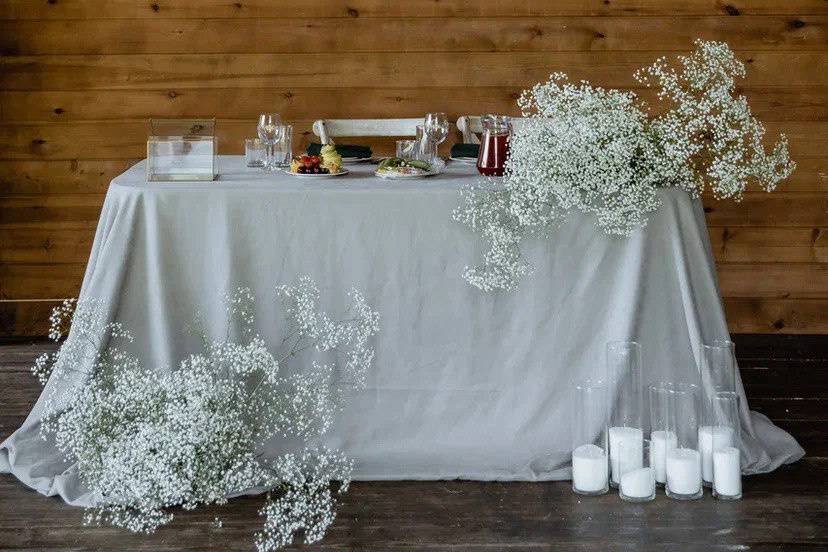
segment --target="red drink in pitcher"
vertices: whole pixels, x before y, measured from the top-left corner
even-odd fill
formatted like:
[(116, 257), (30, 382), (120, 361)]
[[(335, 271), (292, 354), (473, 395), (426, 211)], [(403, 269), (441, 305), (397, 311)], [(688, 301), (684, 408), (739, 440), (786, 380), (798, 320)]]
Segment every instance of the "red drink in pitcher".
[(481, 118), (483, 129), (477, 164), (478, 172), (485, 176), (503, 176), (505, 163), (509, 150), (509, 141), (512, 128), (510, 116), (494, 115), (487, 115)]

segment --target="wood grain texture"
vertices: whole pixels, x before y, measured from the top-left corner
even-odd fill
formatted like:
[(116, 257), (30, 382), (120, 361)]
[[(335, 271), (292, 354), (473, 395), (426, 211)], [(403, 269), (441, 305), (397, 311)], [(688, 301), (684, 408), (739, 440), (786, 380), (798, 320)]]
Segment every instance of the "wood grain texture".
[[(146, 54), (7, 56), (0, 59), (0, 90), (77, 90), (152, 89), (160, 87), (208, 88), (323, 87), (357, 88), (369, 83), (398, 87), (451, 87), (512, 86), (519, 90), (546, 79), (552, 71), (564, 70), (574, 79), (589, 79), (598, 85), (609, 87), (629, 87), (635, 84), (633, 75), (636, 70), (652, 63), (658, 56), (657, 52), (594, 51), (584, 52), (471, 52), (456, 56), (440, 52), (412, 53), (347, 53), (333, 52), (298, 54)], [(800, 86), (828, 86), (828, 59), (823, 52), (805, 51), (745, 51), (739, 53), (749, 67), (744, 86), (786, 88), (793, 82)]]
[(628, 0), (621, 2), (603, 0), (533, 0), (486, 2), (475, 0), (410, 0), (404, 3), (385, 0), (328, 0), (324, 2), (255, 0), (232, 2), (220, 0), (158, 0), (148, 3), (134, 2), (130, 0), (112, 0), (102, 3), (92, 0), (43, 1), (39, 0), (5, 0), (0, 6), (0, 19), (129, 19), (286, 17), (308, 18), (407, 17), (548, 16), (569, 15), (608, 16), (674, 15), (678, 16), (701, 15), (735, 16), (744, 15), (825, 15), (828, 11), (823, 0)]
[[(260, 18), (238, 19), (155, 19), (0, 21), (0, 51), (17, 55), (50, 54), (163, 54), (312, 53), (320, 51), (345, 52), (481, 52), (646, 51), (683, 51), (691, 48), (694, 38), (725, 40), (736, 50), (827, 50), (826, 16), (684, 17), (678, 27), (674, 16), (636, 18), (612, 16), (465, 18), (413, 18), (283, 19)], [(234, 33), (225, 32), (229, 25)], [(88, 37), (81, 42), (78, 36)]]
[[(689, 550), (750, 550), (754, 552), (824, 550), (828, 543), (824, 519), (827, 514), (825, 486), (817, 483), (825, 479), (826, 465), (822, 459), (808, 459), (770, 474), (744, 478), (744, 499), (727, 504), (707, 497), (691, 504), (667, 499), (660, 490), (655, 502), (644, 504), (623, 503), (614, 493), (586, 499), (572, 493), (570, 482), (514, 483), (458, 481), (440, 482), (354, 482), (324, 540), (318, 545), (295, 545), (286, 550), (361, 552), (487, 552), (496, 551), (523, 552), (551, 551), (558, 552)], [(174, 521), (153, 535), (132, 534), (112, 527), (83, 526), (81, 510), (33, 493), (7, 474), (0, 476), (1, 533), (6, 549), (51, 552), (70, 550), (175, 552), (216, 550), (227, 551), (250, 551), (253, 533), (261, 527), (261, 497), (236, 498), (225, 506), (175, 512)], [(223, 521), (221, 530), (211, 526), (216, 515)]]
[[(243, 138), (253, 135), (255, 116), (266, 106), (296, 124), (298, 148), (311, 141), (310, 124), (316, 118), (414, 117), (438, 109), (452, 116), (490, 112), (517, 113), (516, 100), (521, 91), (556, 70), (606, 86), (630, 88), (651, 104), (654, 94), (635, 83), (632, 72), (660, 55), (687, 51), (696, 37), (728, 41), (747, 65), (748, 75), (738, 86), (773, 138), (781, 131), (788, 135), (798, 171), (772, 195), (751, 191), (740, 204), (703, 198), (731, 330), (771, 333), (828, 333), (825, 236), (828, 222), (828, 4), (823, 0), (508, 0), (493, 2), (470, 0), (331, 0), (324, 2), (253, 0), (150, 0), (146, 2), (78, 0), (6, 0), (0, 4), (0, 286), (2, 333), (30, 333), (45, 326), (34, 321), (53, 297), (76, 296), (108, 181), (145, 155), (146, 118), (217, 116), (221, 152), (240, 153)], [(393, 151), (392, 140), (371, 140), (370, 145), (381, 154)]]
[[(381, 88), (342, 89), (338, 88), (261, 88), (239, 89), (162, 88), (151, 90), (69, 91), (0, 91), (0, 123), (19, 122), (54, 122), (143, 120), (149, 116), (164, 117), (198, 117), (208, 113), (221, 113), (224, 119), (255, 119), (259, 114), (262, 98), (267, 98), (270, 105), (286, 119), (293, 120), (310, 116), (321, 118), (356, 118), (399, 117), (403, 114), (421, 114), (439, 105), (440, 109), (453, 114), (475, 114), (479, 111), (517, 114), (516, 101), (520, 94), (521, 88), (502, 86), (487, 87)], [(828, 121), (828, 106), (824, 101), (828, 88), (817, 86), (792, 86), (788, 88), (740, 87), (738, 92), (747, 96), (754, 114), (763, 121)], [(658, 106), (654, 91), (635, 88), (635, 92), (655, 110)]]

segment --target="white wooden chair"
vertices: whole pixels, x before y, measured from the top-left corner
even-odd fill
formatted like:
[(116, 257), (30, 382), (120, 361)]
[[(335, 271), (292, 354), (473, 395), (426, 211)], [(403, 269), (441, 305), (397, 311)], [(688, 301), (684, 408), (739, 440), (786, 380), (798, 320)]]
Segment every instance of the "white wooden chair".
[[(478, 135), (482, 133), (482, 129), (481, 116), (466, 115), (458, 118), (456, 125), (462, 136), (463, 143), (476, 144), (480, 144)], [(514, 117), (513, 116), (512, 121), (513, 128), (521, 124), (522, 118)]]
[(314, 122), (312, 128), (315, 135), (319, 137), (322, 144), (334, 144), (333, 138), (338, 137), (412, 136), (416, 136), (416, 126), (423, 124), (423, 118), (408, 118), (404, 119), (321, 119)]

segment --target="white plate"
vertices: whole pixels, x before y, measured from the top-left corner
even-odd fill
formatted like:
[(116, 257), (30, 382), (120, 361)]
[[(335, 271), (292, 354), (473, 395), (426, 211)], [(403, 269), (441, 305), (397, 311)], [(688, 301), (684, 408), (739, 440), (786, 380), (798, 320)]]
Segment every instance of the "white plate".
[(345, 163), (349, 164), (360, 163), (372, 160), (372, 157), (362, 157), (358, 158), (352, 157), (343, 157), (342, 160), (343, 164)]
[(450, 160), (462, 163), (469, 164), (476, 164), (477, 160), (477, 158), (476, 157), (472, 158), (468, 157), (450, 157)]
[(331, 178), (341, 176), (349, 173), (348, 169), (343, 169), (336, 173), (327, 173), (325, 174), (321, 173), (317, 174), (313, 173), (292, 173), (289, 169), (285, 169), (284, 172), (291, 176), (297, 177), (312, 178)]
[(377, 177), (385, 179), (402, 179), (423, 178), (427, 177), (434, 176), (441, 173), (438, 171), (434, 171), (426, 173), (414, 174), (408, 174), (392, 172), (385, 172), (381, 173), (377, 171), (373, 172)]

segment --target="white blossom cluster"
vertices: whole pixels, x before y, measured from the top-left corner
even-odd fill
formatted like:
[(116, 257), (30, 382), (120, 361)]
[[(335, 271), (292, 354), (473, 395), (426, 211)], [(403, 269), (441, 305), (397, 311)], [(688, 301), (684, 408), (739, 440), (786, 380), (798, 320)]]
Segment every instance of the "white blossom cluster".
[[(258, 552), (274, 550), (291, 544), (297, 531), (303, 531), (305, 543), (310, 544), (320, 541), (335, 518), (336, 495), (347, 492), (349, 481), (348, 474), (352, 473), (352, 461), (339, 452), (322, 448), (314, 450), (309, 449), (298, 455), (288, 454), (280, 457), (268, 471), (278, 496), (273, 493), (269, 494), (265, 506), (258, 512), (266, 519), (263, 529), (256, 533), (255, 541)], [(330, 483), (335, 480), (340, 483), (336, 487)]]
[(680, 69), (672, 68), (662, 59), (635, 74), (644, 84), (658, 83), (660, 98), (671, 102), (667, 112), (651, 118), (645, 104), (633, 93), (592, 87), (588, 82), (570, 83), (564, 73), (553, 73), (547, 81), (525, 91), (518, 101), (524, 119), (512, 134), (503, 179), (498, 183), (476, 184), (463, 192), (463, 203), (454, 211), (454, 218), (482, 235), (490, 246), (480, 266), (466, 267), (463, 278), (482, 290), (514, 290), (531, 269), (520, 250), (521, 241), (531, 236), (548, 234), (574, 211), (595, 215), (597, 225), (608, 235), (626, 237), (647, 223), (649, 214), (660, 206), (658, 187), (679, 186), (697, 196), (708, 185), (717, 197), (740, 199), (746, 185), (754, 182), (769, 191), (796, 166), (790, 161), (784, 136), (768, 155), (762, 143), (764, 128), (751, 114), (744, 96), (734, 97), (734, 78), (744, 76), (744, 67), (724, 43), (697, 41), (694, 54), (679, 58)]
[(636, 80), (648, 86), (657, 86), (659, 99), (667, 101), (670, 108), (652, 120), (649, 127), (665, 170), (665, 185), (680, 186), (697, 196), (709, 186), (717, 198), (732, 198), (738, 202), (748, 184), (755, 184), (769, 192), (794, 171), (796, 165), (789, 158), (787, 139), (783, 134), (768, 155), (763, 144), (765, 128), (752, 114), (745, 96), (735, 95), (735, 79), (745, 77), (745, 67), (724, 42), (695, 40), (696, 49), (690, 56), (678, 56), (679, 68), (669, 65), (663, 57), (635, 74)]
[[(258, 452), (264, 441), (276, 435), (308, 440), (324, 433), (333, 422), (342, 401), (331, 377), (340, 363), (363, 383), (374, 355), (368, 341), (379, 329), (379, 316), (358, 292), (351, 292), (350, 317), (339, 322), (318, 308), (319, 291), (311, 280), (303, 277), (296, 285), (276, 288), (284, 304), (289, 328), (278, 351), (271, 352), (255, 330), (254, 297), (250, 289), (240, 288), (226, 300), (227, 315), (240, 323), (245, 337), (241, 343), (202, 335), (205, 351), (185, 357), (175, 369), (144, 366), (139, 358), (117, 347), (115, 342), (134, 339), (120, 325), (106, 322), (106, 309), (96, 300), (69, 302), (56, 309), (52, 319), (53, 339), (60, 339), (64, 323), (71, 317), (71, 332), (56, 354), (40, 357), (32, 371), (44, 382), (48, 377), (44, 437), (51, 436), (68, 461), (75, 463), (81, 480), (91, 490), (96, 504), (84, 516), (87, 523), (108, 523), (135, 531), (152, 532), (172, 519), (171, 507), (190, 509), (207, 504), (225, 504), (229, 495), (253, 488), (271, 489), (262, 512), (267, 521), (254, 541), (261, 552), (291, 544), (297, 532), (302, 531), (306, 542), (319, 541), (334, 518), (338, 494), (347, 490), (352, 465), (340, 452), (323, 449), (306, 449), (301, 455), (287, 454), (265, 461)], [(297, 366), (301, 350), (312, 347), (335, 356), (328, 365), (315, 360), (308, 366)], [(342, 353), (344, 360), (338, 364), (334, 353)]]

